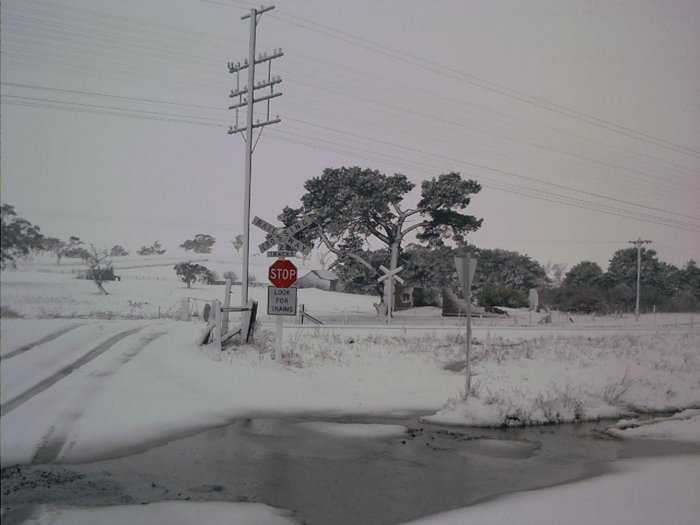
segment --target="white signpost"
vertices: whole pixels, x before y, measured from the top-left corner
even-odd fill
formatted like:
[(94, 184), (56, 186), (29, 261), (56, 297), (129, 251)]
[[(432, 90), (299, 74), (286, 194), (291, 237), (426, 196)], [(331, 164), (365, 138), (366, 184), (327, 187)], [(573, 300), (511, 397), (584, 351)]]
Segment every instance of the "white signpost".
[(379, 283), (387, 280), (387, 284), (385, 287), (385, 304), (387, 308), (387, 316), (392, 318), (393, 294), (393, 281), (395, 280), (401, 284), (405, 282), (402, 278), (397, 275), (403, 268), (401, 265), (393, 270), (391, 270), (382, 265), (379, 267), (385, 274), (377, 279)]
[(471, 383), (470, 351), (471, 341), (471, 290), (473, 278), (478, 260), (472, 258), (468, 253), (465, 258), (456, 257), (455, 262), (456, 268), (466, 304), (466, 381), (465, 400), (469, 395)]

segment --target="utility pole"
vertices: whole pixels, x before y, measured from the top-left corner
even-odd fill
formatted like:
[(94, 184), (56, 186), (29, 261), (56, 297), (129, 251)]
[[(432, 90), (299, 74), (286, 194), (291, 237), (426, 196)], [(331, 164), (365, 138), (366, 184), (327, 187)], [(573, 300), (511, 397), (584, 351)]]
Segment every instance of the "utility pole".
[(629, 243), (634, 244), (637, 249), (637, 274), (636, 295), (635, 320), (638, 321), (640, 314), (640, 294), (641, 260), (641, 250), (643, 244), (648, 244), (652, 242), (651, 240), (643, 240), (639, 238), (635, 241), (629, 241)]
[[(245, 308), (248, 301), (250, 238), (250, 212), (252, 168), (252, 155), (258, 140), (253, 143), (253, 130), (265, 126), (277, 123), (281, 121), (278, 115), (270, 119), (270, 100), (283, 94), (274, 90), (274, 86), (282, 82), (279, 76), (275, 77), (271, 76), (271, 60), (283, 56), (282, 49), (275, 49), (272, 55), (262, 54), (256, 58), (256, 30), (259, 19), (262, 14), (273, 9), (275, 6), (261, 7), (257, 9), (253, 8), (248, 15), (242, 16), (241, 20), (250, 19), (250, 30), (248, 59), (244, 60), (243, 64), (228, 62), (229, 73), (236, 73), (237, 88), (231, 91), (230, 98), (238, 98), (238, 102), (228, 108), (236, 111), (235, 124), (228, 130), (228, 134), (245, 133), (246, 150), (245, 165), (244, 213), (244, 228), (243, 241), (241, 306)], [(265, 122), (258, 120), (254, 124), (253, 119), (254, 103), (267, 101), (267, 114)], [(268, 72), (267, 79), (255, 85), (255, 66), (264, 63), (268, 63)], [(239, 109), (245, 106), (247, 110), (245, 126), (239, 127), (238, 123)], [(240, 88), (240, 72), (247, 68), (247, 84), (244, 88)], [(269, 88), (268, 94), (255, 98), (255, 90)]]

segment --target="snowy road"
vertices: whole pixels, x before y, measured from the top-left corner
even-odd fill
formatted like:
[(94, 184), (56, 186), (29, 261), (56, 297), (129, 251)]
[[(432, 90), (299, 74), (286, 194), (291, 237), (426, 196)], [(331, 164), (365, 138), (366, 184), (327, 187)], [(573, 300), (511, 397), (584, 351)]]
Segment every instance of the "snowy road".
[(5, 354), (2, 354), (2, 359), (9, 359), (28, 351), (36, 347), (54, 340), (60, 336), (79, 327), (80, 323), (75, 323), (62, 328), (51, 333), (44, 337), (26, 344)]
[[(121, 340), (140, 331), (144, 326), (119, 332), (102, 342), (72, 362), (64, 366), (1, 405), (1, 411), (3, 415), (7, 414), (36, 395), (44, 391), (110, 349)], [(40, 367), (43, 372), (52, 371), (52, 365), (63, 362), (70, 355), (74, 352), (66, 352), (62, 355), (52, 353), (50, 354), (44, 353), (39, 357), (46, 360)], [(70, 328), (48, 336), (35, 344), (21, 348), (22, 353), (41, 345), (60, 345), (59, 337), (74, 328)], [(13, 376), (10, 376), (8, 390), (18, 389), (16, 385), (12, 383)], [(19, 352), (14, 352), (3, 359), (7, 359), (17, 356)], [(36, 360), (32, 359), (32, 366), (36, 365)]]
[(72, 324), (21, 346), (7, 353), (2, 359), (2, 402), (1, 409), (3, 417), (40, 396), (40, 402), (45, 412), (47, 408), (52, 415), (51, 419), (31, 417), (36, 433), (40, 432), (42, 436), (31, 463), (52, 463), (59, 459), (62, 451), (70, 451), (75, 442), (71, 438), (72, 429), (78, 425), (98, 392), (129, 362), (147, 348), (148, 344), (166, 333), (142, 322), (97, 322), (99, 323)]

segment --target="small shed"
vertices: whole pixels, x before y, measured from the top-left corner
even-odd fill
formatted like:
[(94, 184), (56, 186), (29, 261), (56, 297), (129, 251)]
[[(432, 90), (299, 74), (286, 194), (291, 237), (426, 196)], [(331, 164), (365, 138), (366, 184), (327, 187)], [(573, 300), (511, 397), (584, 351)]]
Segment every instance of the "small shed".
[(312, 270), (297, 280), (295, 285), (299, 288), (315, 288), (328, 291), (336, 291), (340, 292), (344, 290), (344, 286), (342, 281), (334, 272), (327, 270)]
[(403, 310), (415, 307), (417, 298), (422, 292), (421, 288), (410, 286), (396, 286), (394, 293), (395, 296), (394, 301), (394, 310)]

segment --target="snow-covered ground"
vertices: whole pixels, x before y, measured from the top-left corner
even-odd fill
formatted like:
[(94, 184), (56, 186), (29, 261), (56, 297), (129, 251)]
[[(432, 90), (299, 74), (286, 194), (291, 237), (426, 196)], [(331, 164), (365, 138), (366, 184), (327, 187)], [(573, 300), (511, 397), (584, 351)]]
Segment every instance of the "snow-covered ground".
[[(690, 315), (644, 317), (638, 325), (626, 319), (591, 319), (585, 328), (534, 325), (532, 329), (483, 320), (474, 332), (472, 393), (464, 402), (464, 332), (459, 320), (443, 321), (428, 312), (401, 312), (390, 326), (287, 327), (282, 356), (274, 354), (274, 331), (265, 315), (254, 346), (235, 346), (223, 352), (194, 344), (204, 325), (165, 318), (185, 296), (197, 299), (195, 306), (223, 295), (223, 287), (198, 284), (187, 290), (169, 265), (118, 270), (123, 281), (107, 284), (108, 296), (99, 295), (92, 282), (76, 280), (67, 267), (33, 265), (2, 273), (2, 306), (24, 317), (1, 320), (2, 466), (35, 461), (69, 463), (117, 456), (232, 420), (242, 415), (306, 413), (399, 415), (415, 412), (434, 412), (427, 420), (458, 425), (523, 425), (625, 416), (609, 433), (624, 438), (699, 440), (700, 410), (691, 410), (650, 421), (630, 421), (635, 412), (675, 412), (700, 407), (700, 323)], [(656, 523), (657, 510), (675, 524), (700, 515), (696, 499), (688, 496), (688, 487), (698, 489), (699, 458), (688, 457), (621, 462), (614, 474), (561, 487), (512, 496), (436, 517), (431, 523), (482, 523), (511, 522), (505, 514), (533, 517), (529, 522), (541, 523), (542, 497), (562, 503), (552, 513), (559, 523), (565, 509), (576, 515), (587, 507), (591, 522)], [(45, 522), (58, 523), (161, 523), (193, 522), (189, 514), (207, 517), (196, 521), (218, 523), (244, 512), (240, 506), (166, 503), (113, 509), (97, 518), (88, 510), (44, 509)], [(317, 311), (371, 318), (376, 298), (300, 289), (300, 300)], [(316, 424), (315, 431), (333, 434), (388, 436), (402, 430), (389, 425), (339, 427)], [(248, 507), (241, 523), (281, 523), (291, 518), (265, 506)], [(250, 293), (264, 308), (266, 289), (260, 286)], [(217, 272), (237, 268), (221, 262)], [(529, 325), (530, 312), (519, 312)]]
[(25, 525), (94, 525), (98, 524), (141, 525), (189, 525), (197, 523), (209, 525), (293, 525), (297, 523), (289, 517), (290, 512), (260, 504), (249, 503), (208, 502), (163, 501), (144, 505), (131, 505), (78, 509), (64, 509), (47, 506), (40, 509), (37, 516), (25, 521)]

